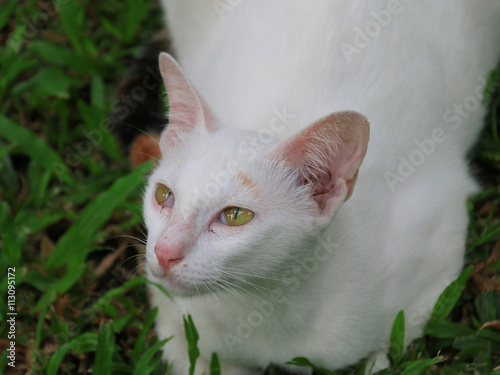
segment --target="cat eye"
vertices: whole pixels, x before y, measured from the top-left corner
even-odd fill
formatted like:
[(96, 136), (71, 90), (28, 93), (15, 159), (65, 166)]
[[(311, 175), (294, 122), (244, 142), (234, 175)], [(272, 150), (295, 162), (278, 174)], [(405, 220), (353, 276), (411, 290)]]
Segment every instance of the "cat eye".
[(239, 207), (229, 207), (224, 210), (221, 215), (221, 222), (230, 226), (238, 226), (243, 225), (251, 221), (254, 217), (254, 213), (247, 209)]
[(173, 192), (166, 185), (159, 183), (156, 189), (155, 195), (157, 202), (164, 206), (168, 207), (172, 207), (174, 202)]

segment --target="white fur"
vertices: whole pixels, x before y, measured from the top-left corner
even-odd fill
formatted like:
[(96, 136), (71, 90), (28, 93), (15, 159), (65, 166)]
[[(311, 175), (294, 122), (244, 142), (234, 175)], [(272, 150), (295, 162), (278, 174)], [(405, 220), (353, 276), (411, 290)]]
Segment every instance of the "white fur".
[[(162, 150), (165, 156), (150, 179), (145, 198), (145, 217), (148, 230), (147, 258), (152, 279), (162, 282), (175, 294), (192, 295), (169, 299), (153, 288), (153, 303), (160, 307), (156, 328), (161, 337), (175, 336), (165, 347), (165, 358), (172, 362), (174, 375), (187, 374), (188, 362), (181, 315), (190, 312), (199, 331), (201, 355), (196, 374), (207, 373), (211, 352), (217, 352), (223, 364), (222, 375), (257, 373), (271, 362), (281, 364), (297, 356), (305, 356), (318, 366), (334, 369), (349, 365), (373, 353), (377, 355), (388, 345), (391, 326), (398, 310), (405, 309), (407, 342), (419, 336), (439, 294), (460, 273), (468, 220), (465, 205), (466, 197), (478, 189), (468, 172), (465, 154), (478, 136), (485, 110), (480, 106), (462, 117), (453, 111), (476, 94), (500, 55), (500, 1), (404, 1), (384, 27), (371, 13), (389, 9), (386, 1), (269, 0), (236, 2), (195, 0), (163, 0), (176, 56), (186, 74), (225, 126), (216, 132), (195, 129), (170, 150)], [(296, 175), (283, 164), (268, 160), (268, 150), (330, 112), (349, 109), (366, 115), (372, 128), (369, 145), (352, 198), (340, 207), (329, 226), (318, 224), (316, 207), (306, 188), (297, 186)], [(153, 249), (159, 237), (175, 229), (183, 226), (192, 241), (183, 266), (172, 269), (177, 285), (155, 276), (161, 272)], [(418, 147), (415, 142), (433, 138), (441, 128), (445, 134), (435, 139), (447, 138), (402, 180), (387, 182)], [(256, 212), (253, 221), (240, 227), (229, 227), (217, 222), (217, 215), (227, 206), (241, 206)], [(246, 141), (264, 127), (268, 134), (277, 111), (294, 114), (269, 143), (261, 142), (253, 149)], [(357, 28), (363, 30), (372, 22), (379, 22), (380, 32), (347, 60), (340, 46), (353, 43)], [(154, 188), (159, 181), (174, 190), (175, 205), (171, 212), (162, 212), (155, 207)], [(235, 273), (231, 290), (205, 294), (225, 272)], [(236, 172), (242, 172), (255, 182), (258, 193), (243, 185)], [(256, 325), (262, 307), (263, 301), (272, 301), (272, 312)], [(227, 343), (242, 332), (244, 321), (250, 329), (234, 346)], [(213, 4), (230, 4), (222, 19)], [(299, 276), (293, 269), (302, 262)], [(273, 296), (271, 290), (281, 291), (282, 296)]]

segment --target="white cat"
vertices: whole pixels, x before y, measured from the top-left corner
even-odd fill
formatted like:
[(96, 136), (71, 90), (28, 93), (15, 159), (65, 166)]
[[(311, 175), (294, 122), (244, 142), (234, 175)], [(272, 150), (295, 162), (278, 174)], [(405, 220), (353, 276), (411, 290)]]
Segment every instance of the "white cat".
[[(467, 225), (466, 197), (478, 189), (467, 170), (466, 153), (478, 136), (485, 111), (480, 102), (487, 77), (500, 55), (500, 1), (313, 1), (285, 0), (239, 1), (163, 0), (176, 54), (183, 71), (167, 53), (160, 56), (160, 67), (169, 96), (170, 123), (159, 140), (163, 158), (149, 180), (145, 195), (144, 212), (148, 230), (147, 257), (150, 279), (162, 283), (173, 296), (172, 300), (153, 288), (153, 304), (159, 306), (157, 330), (161, 337), (175, 336), (163, 349), (175, 375), (187, 374), (189, 365), (181, 315), (191, 313), (199, 333), (201, 354), (195, 374), (207, 373), (211, 353), (216, 351), (222, 363), (222, 375), (259, 374), (270, 363), (282, 364), (298, 356), (305, 356), (318, 366), (333, 369), (355, 363), (363, 357), (377, 358), (376, 369), (384, 367), (391, 326), (398, 311), (405, 310), (407, 342), (419, 336), (438, 296), (461, 271)], [(291, 371), (304, 373), (304, 368), (290, 367)]]

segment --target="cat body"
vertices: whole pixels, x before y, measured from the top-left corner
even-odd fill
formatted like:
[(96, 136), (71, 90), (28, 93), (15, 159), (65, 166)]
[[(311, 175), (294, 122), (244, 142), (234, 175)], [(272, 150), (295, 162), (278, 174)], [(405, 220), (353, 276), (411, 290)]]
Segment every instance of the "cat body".
[[(170, 124), (160, 139), (163, 158), (151, 176), (145, 197), (145, 218), (148, 229), (147, 257), (150, 279), (162, 283), (174, 295), (171, 300), (153, 287), (153, 304), (159, 307), (156, 329), (161, 337), (175, 336), (163, 349), (176, 374), (186, 374), (189, 366), (182, 314), (191, 314), (200, 335), (196, 374), (207, 373), (211, 352), (219, 354), (223, 374), (256, 374), (271, 363), (283, 364), (295, 357), (306, 357), (318, 366), (335, 370), (369, 356), (379, 355), (376, 368), (383, 368), (392, 324), (398, 311), (405, 310), (407, 343), (420, 335), (438, 296), (461, 271), (468, 219), (464, 201), (478, 188), (467, 169), (466, 153), (477, 138), (485, 112), (480, 103), (488, 74), (495, 66), (500, 53), (500, 3), (496, 1), (391, 2), (331, 1), (308, 2), (302, 1), (233, 2), (222, 9), (219, 2), (164, 0), (174, 51), (183, 72), (168, 55), (159, 59), (170, 101)], [(218, 219), (226, 207), (247, 207), (255, 216), (248, 224), (232, 227)], [(160, 183), (173, 190), (168, 205), (160, 207), (154, 193)], [(343, 110), (356, 110), (370, 121), (369, 145), (367, 123), (361, 115)], [(328, 163), (327, 158), (338, 161), (339, 168)], [(293, 371), (308, 371), (294, 366)]]

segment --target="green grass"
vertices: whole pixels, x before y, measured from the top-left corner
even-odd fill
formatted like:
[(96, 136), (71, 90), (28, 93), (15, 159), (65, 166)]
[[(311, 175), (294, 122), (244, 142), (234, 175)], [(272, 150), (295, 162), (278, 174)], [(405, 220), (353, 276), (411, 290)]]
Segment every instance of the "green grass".
[[(0, 357), (0, 369), (7, 373), (82, 374), (91, 369), (98, 374), (164, 374), (167, 366), (160, 361), (161, 349), (168, 349), (168, 340), (159, 341), (152, 329), (157, 311), (148, 306), (146, 284), (135, 255), (141, 254), (142, 245), (135, 237), (142, 238), (141, 197), (145, 177), (151, 168), (150, 163), (133, 171), (127, 165), (123, 150), (106, 124), (114, 100), (113, 96), (131, 58), (139, 54), (141, 43), (161, 27), (161, 15), (155, 2), (142, 0), (72, 1), (20, 1), (7, 0), (0, 9), (0, 222), (1, 240), (0, 263), (0, 348), (5, 349), (9, 326), (7, 320), (8, 267), (15, 267), (16, 347), (16, 371), (8, 368), (6, 351)], [(469, 201), (471, 221), (467, 245), (466, 261), (476, 267), (461, 294), (466, 274), (447, 290), (426, 329), (427, 335), (414, 343), (406, 353), (401, 350), (404, 334), (404, 314), (397, 315), (391, 337), (391, 369), (384, 374), (500, 374), (500, 277), (500, 147), (498, 117), (499, 100), (497, 96), (486, 98), (491, 110), (484, 134), (471, 155), (485, 189)], [(196, 346), (198, 334), (190, 317), (185, 317), (186, 333), (189, 340), (189, 357), (194, 368), (198, 352)], [(334, 372), (317, 368), (305, 358), (289, 359), (298, 365), (313, 367), (319, 375)], [(361, 374), (363, 362), (336, 374)], [(210, 374), (220, 374), (218, 359), (213, 355)], [(270, 367), (267, 374), (281, 374), (278, 368)]]

